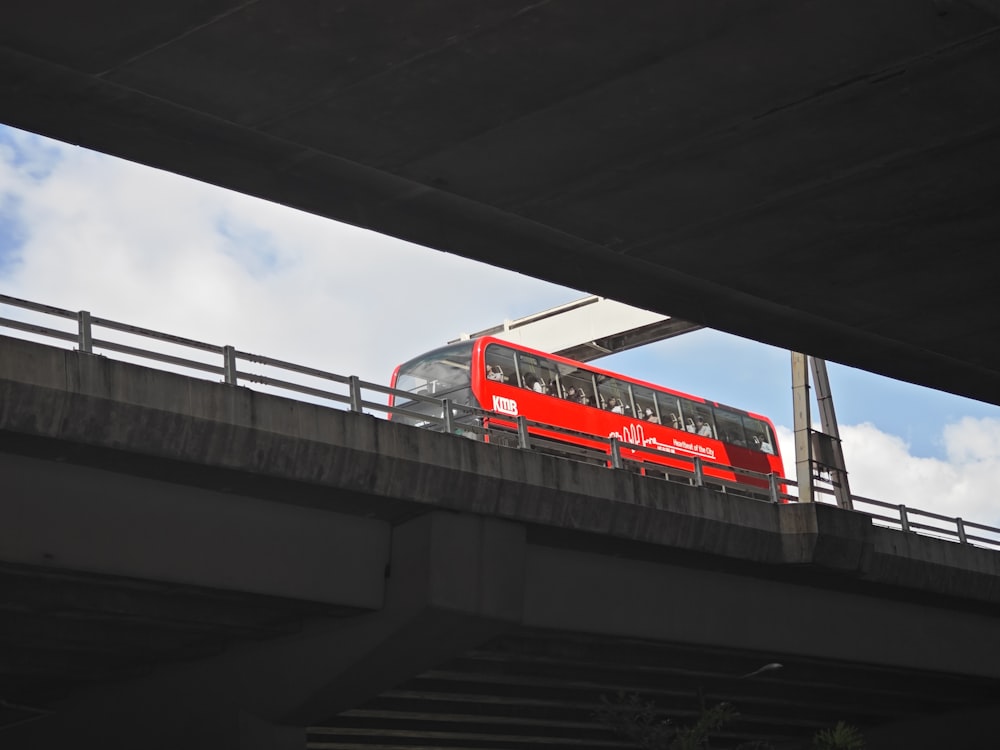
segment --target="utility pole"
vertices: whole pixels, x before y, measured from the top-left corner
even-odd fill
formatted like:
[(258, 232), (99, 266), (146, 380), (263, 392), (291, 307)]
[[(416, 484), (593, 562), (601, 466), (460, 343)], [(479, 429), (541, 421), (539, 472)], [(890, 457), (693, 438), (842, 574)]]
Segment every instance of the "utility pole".
[(798, 500), (802, 503), (810, 503), (814, 501), (813, 492), (812, 458), (810, 431), (809, 377), (807, 364), (808, 356), (797, 352), (791, 352), (794, 437), (796, 468), (796, 479), (798, 486)]
[[(853, 508), (845, 463), (825, 361), (794, 351), (791, 355), (792, 369), (793, 410), (796, 462), (796, 480), (799, 486), (799, 502), (814, 502), (814, 469), (821, 467), (829, 472), (838, 506), (847, 509)], [(820, 412), (821, 431), (811, 430), (809, 391), (809, 363), (815, 380), (817, 404)]]

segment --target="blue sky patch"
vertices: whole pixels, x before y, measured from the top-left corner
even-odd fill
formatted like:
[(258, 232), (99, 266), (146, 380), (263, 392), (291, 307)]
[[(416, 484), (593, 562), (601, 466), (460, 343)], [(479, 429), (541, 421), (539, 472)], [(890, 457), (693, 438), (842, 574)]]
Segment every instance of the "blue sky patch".
[(216, 230), (226, 241), (223, 249), (226, 254), (239, 262), (255, 279), (270, 275), (280, 270), (284, 264), (271, 233), (248, 224), (236, 222), (231, 217), (223, 216), (216, 223)]
[(5, 125), (0, 125), (0, 156), (20, 172), (35, 180), (40, 181), (48, 178), (63, 159), (63, 154), (56, 143), (40, 136), (20, 131)]
[(6, 276), (10, 274), (14, 267), (21, 262), (21, 250), (28, 236), (27, 228), (20, 216), (18, 210), (21, 201), (11, 194), (0, 194), (0, 276)]

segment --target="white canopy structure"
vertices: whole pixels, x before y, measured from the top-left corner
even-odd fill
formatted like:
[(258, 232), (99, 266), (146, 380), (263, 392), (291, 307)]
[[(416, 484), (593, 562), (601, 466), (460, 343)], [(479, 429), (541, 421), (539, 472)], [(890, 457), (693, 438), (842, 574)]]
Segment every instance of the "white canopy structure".
[(463, 334), (449, 343), (486, 336), (493, 336), (533, 348), (565, 356), (578, 361), (587, 361), (699, 329), (702, 325), (633, 307), (617, 301), (597, 296), (591, 296), (515, 320), (508, 320), (499, 325), (471, 334)]

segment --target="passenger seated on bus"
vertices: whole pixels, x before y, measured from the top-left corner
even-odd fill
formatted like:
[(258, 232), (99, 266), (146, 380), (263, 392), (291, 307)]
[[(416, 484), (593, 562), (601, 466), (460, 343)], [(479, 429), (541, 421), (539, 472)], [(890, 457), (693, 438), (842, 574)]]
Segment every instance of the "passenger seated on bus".
[(767, 439), (758, 435), (754, 435), (752, 439), (753, 445), (754, 448), (768, 454), (773, 454), (773, 448)]
[(698, 416), (696, 419), (697, 434), (700, 436), (712, 437), (712, 429), (710, 424), (706, 422), (702, 417)]
[(623, 404), (620, 400), (616, 398), (612, 398), (608, 403), (608, 409), (614, 413), (619, 414), (624, 414), (624, 408)]
[(534, 373), (527, 373), (524, 378), (525, 387), (539, 393), (545, 393), (545, 388), (544, 384)]
[(646, 420), (652, 423), (659, 424), (660, 422), (659, 418), (655, 414), (651, 408), (647, 407), (644, 411), (643, 415)]
[(578, 396), (576, 388), (572, 386), (565, 389), (565, 396), (564, 396), (566, 400), (574, 401), (578, 401)]
[(686, 431), (692, 433), (696, 433), (697, 429), (692, 418), (688, 417), (686, 420), (685, 427)]
[(669, 418), (669, 424), (672, 428), (677, 429), (683, 429), (683, 425), (682, 425), (676, 413), (670, 413)]
[(487, 365), (486, 377), (490, 380), (502, 382), (504, 381), (504, 375), (502, 369), (499, 365)]

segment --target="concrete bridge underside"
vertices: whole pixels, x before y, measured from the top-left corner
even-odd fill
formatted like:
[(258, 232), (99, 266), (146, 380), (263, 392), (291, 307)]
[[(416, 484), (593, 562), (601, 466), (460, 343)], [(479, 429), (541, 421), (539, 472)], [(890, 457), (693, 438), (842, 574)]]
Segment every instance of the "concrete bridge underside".
[(1000, 348), (983, 344), (999, 337), (993, 257), (1000, 226), (1000, 2), (996, 0), (696, 0), (465, 2), (258, 0), (136, 0), (132, 2), (36, 0), (8, 5), (0, 29), (0, 122), (46, 135), (719, 329), (993, 403), (1000, 403)]
[[(681, 717), (695, 714), (700, 701), (732, 700), (741, 713), (718, 746), (758, 737), (796, 742), (843, 718), (865, 728), (870, 748), (892, 747), (912, 731), (911, 747), (937, 747), (934, 733), (983, 729), (1000, 699), (1000, 660), (995, 635), (1000, 609), (1000, 557), (996, 553), (875, 527), (867, 516), (823, 505), (774, 505), (463, 439), (46, 346), (4, 338), (0, 340), (0, 576), (5, 594), (0, 605), (0, 739), (14, 747), (284, 748), (426, 747), (625, 747), (593, 717), (604, 696), (637, 691)], [(740, 677), (771, 661), (784, 668), (749, 679)]]

